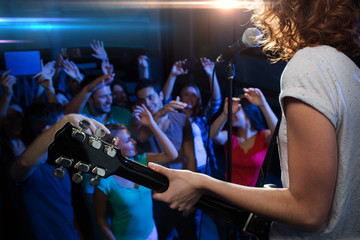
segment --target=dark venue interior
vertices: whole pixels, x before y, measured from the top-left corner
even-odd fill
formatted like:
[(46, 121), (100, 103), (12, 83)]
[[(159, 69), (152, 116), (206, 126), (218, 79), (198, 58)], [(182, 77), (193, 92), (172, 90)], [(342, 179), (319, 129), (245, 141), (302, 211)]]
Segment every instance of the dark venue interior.
[[(180, 77), (176, 82), (172, 96), (174, 100), (180, 93), (180, 89), (189, 82), (198, 84), (204, 103), (210, 99), (210, 86), (199, 59), (205, 57), (213, 61), (230, 45), (242, 37), (244, 31), (251, 26), (250, 21), (251, 13), (243, 8), (241, 4), (232, 6), (230, 1), (212, 1), (210, 5), (203, 0), (190, 5), (190, 1), (124, 1), (76, 0), (72, 1), (54, 0), (13, 0), (0, 2), (0, 73), (7, 71), (6, 52), (39, 51), (43, 64), (57, 59), (63, 47), (66, 54), (86, 75), (98, 72), (101, 67), (101, 61), (91, 56), (93, 52), (89, 44), (94, 40), (103, 41), (109, 59), (114, 68), (115, 77), (126, 85), (131, 102), (136, 102), (135, 86), (139, 79), (138, 57), (142, 55), (148, 56), (150, 78), (157, 80), (161, 85), (165, 82), (173, 63), (179, 60), (188, 59), (190, 66), (188, 74)], [(280, 113), (278, 96), (280, 89), (280, 75), (286, 63), (271, 64), (266, 58), (260, 47), (247, 48), (234, 56), (234, 65), (233, 96), (238, 96), (243, 93), (242, 88), (260, 88), (276, 115)], [(32, 74), (16, 76), (18, 81), (14, 87), (13, 99), (24, 109), (34, 101), (37, 83)], [(229, 83), (225, 71), (225, 63), (219, 63), (216, 67), (222, 98), (228, 97)], [(280, 173), (277, 156), (274, 156), (270, 170), (271, 181), (279, 185)], [(216, 239), (212, 223), (204, 223), (201, 239)], [(4, 218), (0, 225), (6, 226)], [(59, 82), (59, 89), (65, 83)], [(0, 89), (0, 97), (4, 90)], [(221, 170), (225, 171), (224, 164)]]

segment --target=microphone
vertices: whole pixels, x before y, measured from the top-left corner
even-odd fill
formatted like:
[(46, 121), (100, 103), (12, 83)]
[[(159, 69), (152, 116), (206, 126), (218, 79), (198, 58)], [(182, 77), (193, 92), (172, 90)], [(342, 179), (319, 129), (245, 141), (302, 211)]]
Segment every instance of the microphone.
[(241, 39), (240, 39), (227, 48), (216, 60), (217, 64), (218, 63), (222, 62), (231, 58), (236, 54), (250, 47), (256, 47), (260, 44), (259, 42), (261, 39), (261, 31), (256, 28), (247, 28), (244, 32)]

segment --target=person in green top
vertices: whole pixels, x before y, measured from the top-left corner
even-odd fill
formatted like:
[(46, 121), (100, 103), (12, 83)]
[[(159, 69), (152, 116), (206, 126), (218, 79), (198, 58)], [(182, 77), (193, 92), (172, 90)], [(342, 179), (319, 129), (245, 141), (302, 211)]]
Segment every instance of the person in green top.
[[(157, 232), (153, 216), (151, 190), (121, 177), (114, 175), (105, 179), (101, 179), (100, 183), (96, 188), (94, 194), (94, 204), (96, 220), (104, 236), (108, 239), (124, 239), (141, 240), (150, 239), (148, 240), (158, 239)], [(112, 124), (107, 126), (112, 133), (102, 139), (111, 143), (115, 136), (118, 138), (115, 144), (120, 150), (123, 156), (129, 157), (138, 162), (145, 165), (149, 162), (165, 163), (173, 160), (177, 158), (178, 152), (172, 143), (155, 122), (152, 115), (145, 105), (135, 106), (134, 115), (139, 121), (150, 128), (159, 141), (164, 151), (160, 153), (145, 153), (138, 155), (136, 147), (136, 142), (131, 136), (124, 124)], [(113, 213), (111, 221), (111, 227), (107, 220), (106, 209), (109, 202)]]

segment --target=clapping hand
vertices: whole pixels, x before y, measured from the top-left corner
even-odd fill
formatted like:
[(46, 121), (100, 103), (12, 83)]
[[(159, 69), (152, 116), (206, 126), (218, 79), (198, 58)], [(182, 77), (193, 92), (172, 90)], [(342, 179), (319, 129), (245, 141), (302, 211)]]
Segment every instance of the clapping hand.
[(106, 52), (104, 46), (103, 42), (98, 40), (93, 40), (93, 43), (90, 43), (91, 48), (92, 48), (95, 53), (91, 55), (94, 57), (101, 60), (106, 60), (108, 57)]

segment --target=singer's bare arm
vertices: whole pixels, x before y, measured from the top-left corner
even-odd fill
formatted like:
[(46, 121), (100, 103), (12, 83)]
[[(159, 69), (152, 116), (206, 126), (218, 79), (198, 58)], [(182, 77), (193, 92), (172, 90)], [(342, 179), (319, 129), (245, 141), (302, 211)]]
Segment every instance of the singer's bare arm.
[(285, 103), (287, 126), (289, 172), (290, 182), (289, 188), (277, 189), (252, 188), (220, 181), (206, 175), (184, 171), (178, 171), (164, 168), (158, 165), (150, 164), (151, 169), (167, 176), (170, 181), (170, 188), (164, 193), (154, 193), (153, 198), (168, 202), (172, 208), (177, 208), (181, 210), (190, 211), (201, 195), (205, 193), (219, 197), (240, 207), (281, 222), (285, 222), (309, 230), (319, 230), (329, 214), (333, 198), (337, 173), (338, 156), (337, 151), (336, 133), (334, 127), (326, 117), (313, 108), (297, 100), (290, 98), (286, 98)]

